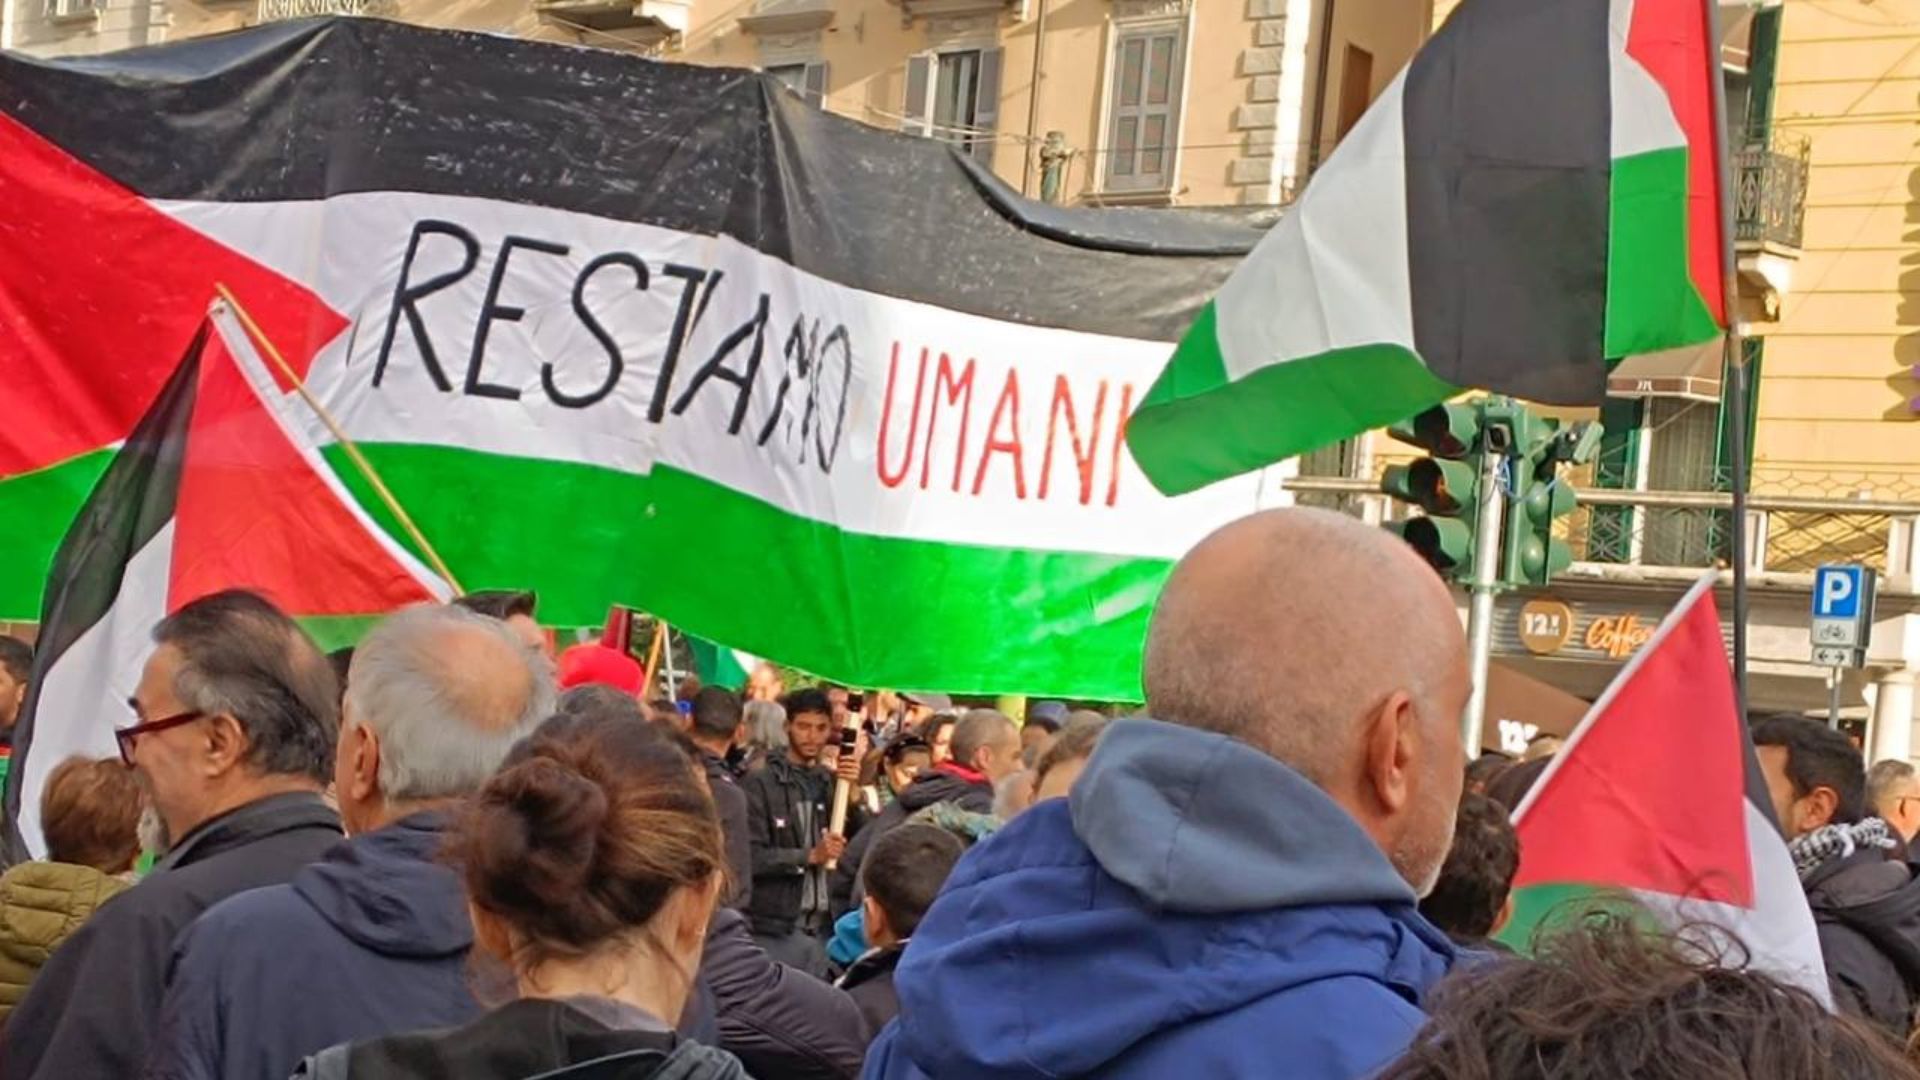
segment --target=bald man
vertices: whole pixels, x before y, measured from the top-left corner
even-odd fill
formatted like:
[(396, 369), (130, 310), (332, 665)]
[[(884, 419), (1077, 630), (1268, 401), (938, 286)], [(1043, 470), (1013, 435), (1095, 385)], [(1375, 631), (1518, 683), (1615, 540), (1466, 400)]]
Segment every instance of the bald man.
[(556, 710), (551, 666), (505, 623), (456, 606), (420, 606), (391, 615), (363, 639), (351, 663), (336, 751), (335, 788), (349, 839), (287, 884), (246, 893), (210, 908), (177, 942), (159, 1036), (147, 1076), (164, 1079), (289, 1076), (306, 1056), (336, 1044), (392, 1033), (462, 1024), (478, 1014), (466, 964), (471, 932), (463, 888), (441, 857), (443, 833), (458, 801), (478, 791), (513, 746)]
[(883, 1033), (869, 1054), (866, 1080), (1099, 1076), (1107, 1079), (1369, 1077), (1401, 1053), (1423, 1021), (1422, 1000), (1454, 962), (1454, 947), (1416, 912), (1416, 900), (1434, 885), (1450, 843), (1464, 764), (1456, 723), (1469, 694), (1465, 641), (1449, 590), (1409, 548), (1388, 533), (1324, 511), (1282, 510), (1241, 519), (1205, 539), (1172, 572), (1151, 622), (1142, 669), (1150, 719), (1110, 725), (1067, 799), (1039, 803), (968, 854), (923, 922), (897, 972), (903, 1020)]

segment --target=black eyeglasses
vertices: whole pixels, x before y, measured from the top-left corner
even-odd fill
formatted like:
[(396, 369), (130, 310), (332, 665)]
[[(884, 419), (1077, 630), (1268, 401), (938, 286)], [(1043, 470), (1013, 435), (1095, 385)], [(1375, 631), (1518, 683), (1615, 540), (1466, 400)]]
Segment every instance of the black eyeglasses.
[(145, 721), (115, 730), (115, 737), (120, 756), (127, 766), (132, 767), (135, 742), (139, 736), (159, 732), (200, 720), (205, 715), (198, 711), (189, 711), (150, 721)]

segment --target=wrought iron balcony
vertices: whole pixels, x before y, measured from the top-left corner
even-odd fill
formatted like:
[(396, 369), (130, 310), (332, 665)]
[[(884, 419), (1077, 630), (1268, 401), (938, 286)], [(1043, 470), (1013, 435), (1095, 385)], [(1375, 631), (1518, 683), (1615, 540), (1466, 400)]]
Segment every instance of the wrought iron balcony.
[(1776, 134), (1769, 142), (1748, 145), (1735, 152), (1732, 163), (1735, 194), (1735, 238), (1742, 250), (1787, 249), (1796, 252), (1802, 247), (1811, 143), (1804, 135)]
[(259, 0), (255, 22), (262, 23), (308, 17), (334, 15), (365, 16), (392, 16), (396, 10), (395, 0)]

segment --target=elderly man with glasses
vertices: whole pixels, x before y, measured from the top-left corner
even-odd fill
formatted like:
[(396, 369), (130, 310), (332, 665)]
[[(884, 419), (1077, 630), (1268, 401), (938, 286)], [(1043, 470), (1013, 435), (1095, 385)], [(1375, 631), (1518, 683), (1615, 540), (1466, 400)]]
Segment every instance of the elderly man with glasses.
[(54, 954), (0, 1034), (0, 1079), (140, 1076), (156, 1023), (175, 936), (210, 905), (242, 891), (285, 882), (341, 839), (340, 821), (319, 794), (330, 775), (338, 712), (337, 683), (328, 660), (290, 618), (253, 593), (228, 591), (192, 602), (156, 625), (153, 650), (132, 700), (133, 722), (116, 732), (121, 754), (134, 769), (171, 837), (171, 848), (149, 877), (102, 909)]
[(1890, 759), (1875, 763), (1867, 776), (1868, 794), (1876, 815), (1888, 823), (1904, 842), (1911, 844), (1920, 830), (1920, 775), (1910, 761)]

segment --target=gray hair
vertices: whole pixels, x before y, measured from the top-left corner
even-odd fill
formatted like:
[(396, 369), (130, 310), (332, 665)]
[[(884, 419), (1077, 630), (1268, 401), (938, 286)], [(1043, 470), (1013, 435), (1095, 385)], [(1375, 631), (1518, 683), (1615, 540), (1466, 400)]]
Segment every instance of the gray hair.
[(950, 744), (953, 760), (969, 767), (979, 750), (993, 746), (1008, 738), (1018, 739), (1018, 728), (1008, 716), (996, 710), (982, 708), (968, 711), (955, 725)]
[(789, 747), (786, 731), (787, 711), (777, 703), (762, 701), (748, 701), (743, 708), (743, 718), (747, 727), (747, 743), (750, 748), (763, 750), (772, 755), (784, 753)]
[(266, 774), (304, 776), (324, 784), (330, 777), (338, 718), (338, 685), (329, 662), (299, 626), (262, 596), (245, 590), (228, 590), (193, 601), (154, 626), (153, 641), (178, 651), (182, 659), (173, 682), (173, 693), (186, 708), (208, 716), (229, 715), (240, 725), (248, 740), (246, 763)]
[(511, 748), (555, 711), (556, 692), (550, 666), (502, 622), (453, 605), (420, 605), (391, 615), (364, 637), (353, 658), (346, 697), (346, 723), (367, 725), (380, 740), (378, 780), (382, 795), (395, 802), (464, 796), (479, 790)]
[(1887, 759), (1874, 764), (1867, 774), (1867, 784), (1869, 799), (1876, 804), (1891, 793), (1900, 785), (1916, 775), (1916, 769), (1910, 762), (1898, 759)]

